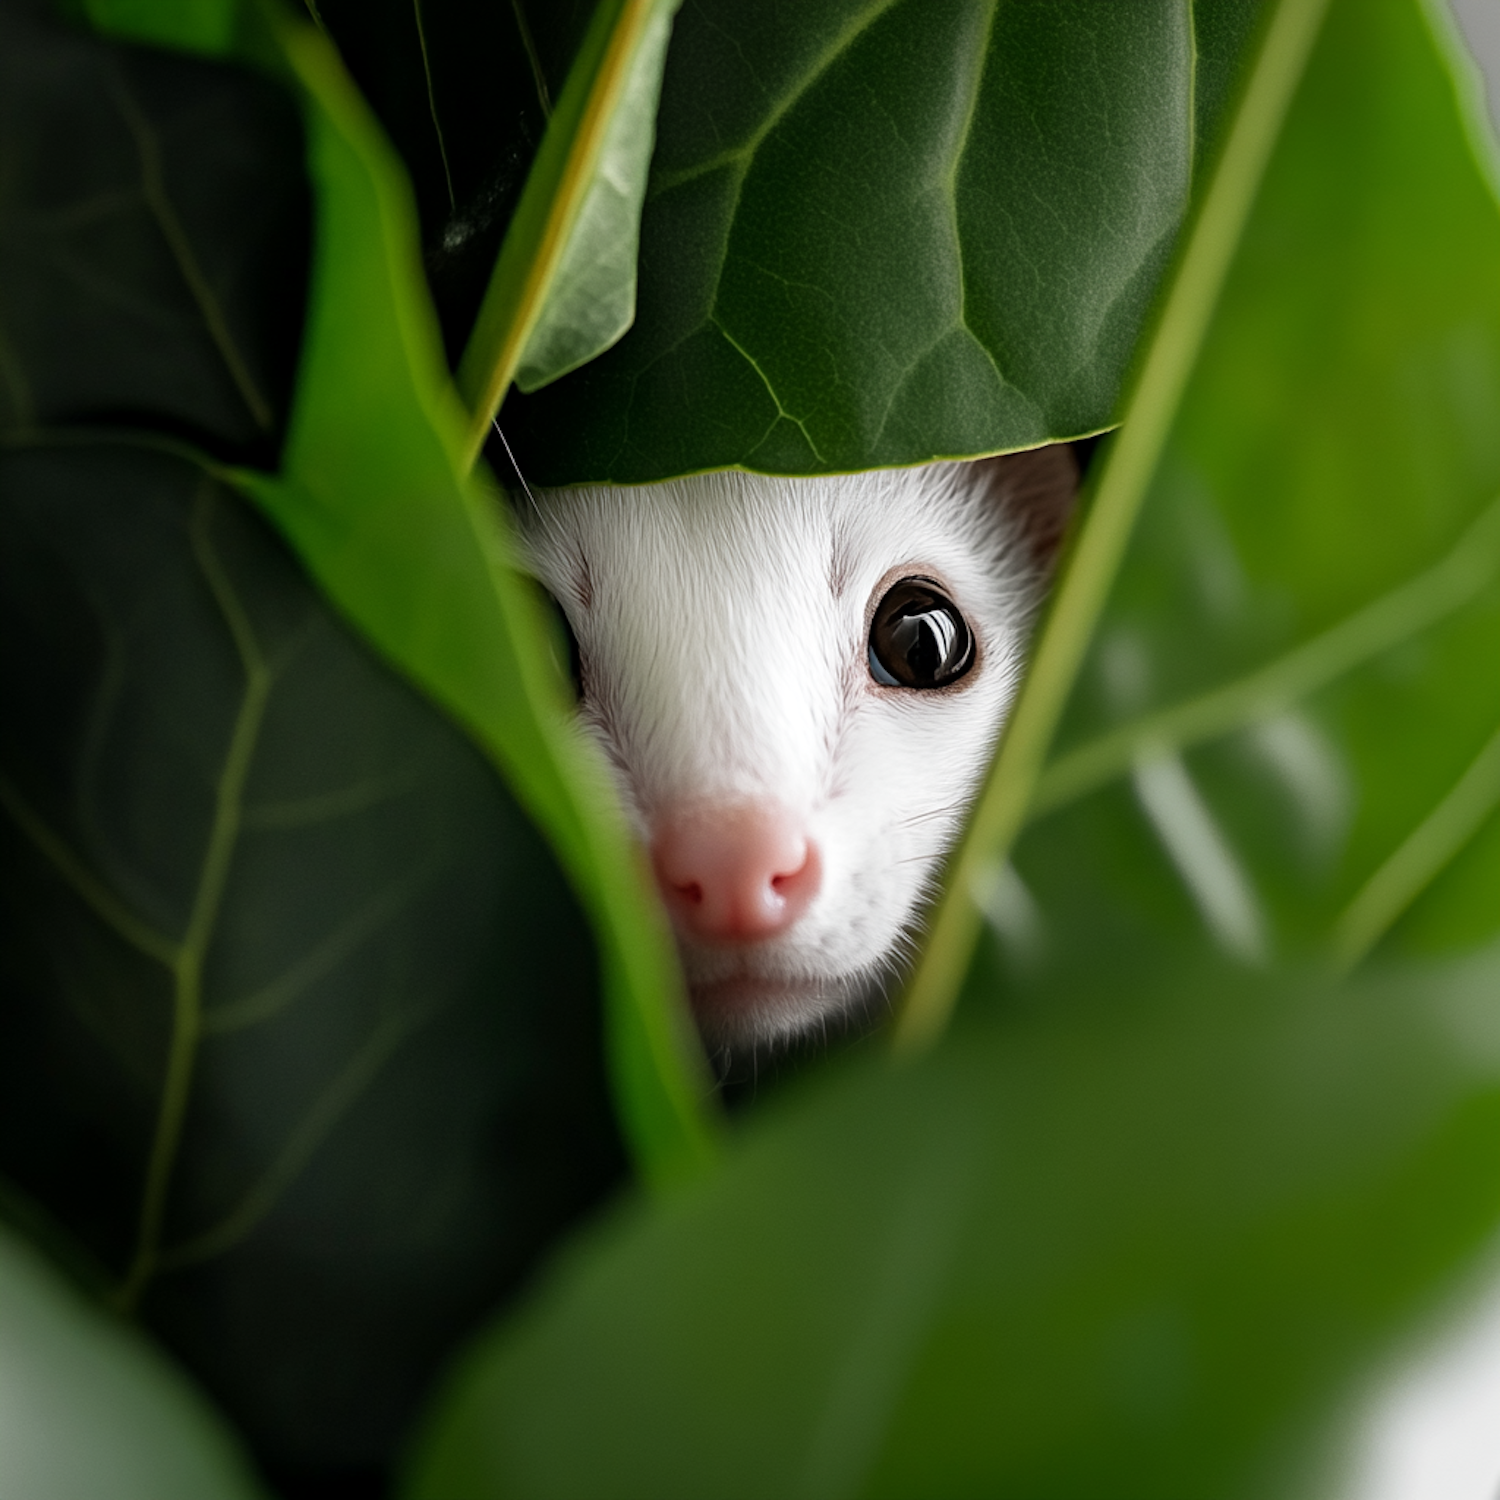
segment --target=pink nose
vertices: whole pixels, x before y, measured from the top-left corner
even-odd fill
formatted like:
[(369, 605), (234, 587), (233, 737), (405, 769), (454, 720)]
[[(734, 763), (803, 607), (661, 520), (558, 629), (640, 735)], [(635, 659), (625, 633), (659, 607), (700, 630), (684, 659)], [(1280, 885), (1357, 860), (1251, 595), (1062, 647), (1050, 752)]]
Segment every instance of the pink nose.
[(816, 847), (807, 837), (799, 820), (787, 808), (768, 803), (702, 804), (667, 811), (657, 822), (651, 850), (657, 881), (676, 925), (693, 937), (716, 942), (751, 941), (771, 937), (794, 924), (818, 890), (822, 871)]

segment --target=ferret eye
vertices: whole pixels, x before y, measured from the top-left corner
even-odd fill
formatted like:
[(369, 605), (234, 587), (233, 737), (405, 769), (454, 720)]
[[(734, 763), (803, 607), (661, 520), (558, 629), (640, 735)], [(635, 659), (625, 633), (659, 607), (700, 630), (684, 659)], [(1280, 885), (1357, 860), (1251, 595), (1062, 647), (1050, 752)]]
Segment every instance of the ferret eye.
[(942, 687), (958, 680), (970, 669), (975, 655), (972, 633), (958, 608), (931, 581), (910, 577), (895, 584), (880, 600), (873, 617), (868, 646), (868, 662), (872, 677), (884, 686), (924, 689)]

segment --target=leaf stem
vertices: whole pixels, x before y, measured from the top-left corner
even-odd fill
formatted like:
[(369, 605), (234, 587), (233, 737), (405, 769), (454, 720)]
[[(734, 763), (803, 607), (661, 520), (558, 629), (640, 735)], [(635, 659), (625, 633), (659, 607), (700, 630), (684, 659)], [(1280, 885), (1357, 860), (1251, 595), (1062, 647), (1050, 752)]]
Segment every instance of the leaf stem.
[(1037, 654), (933, 922), (930, 939), (896, 1018), (892, 1046), (899, 1055), (920, 1052), (937, 1040), (948, 1023), (982, 920), (974, 896), (976, 875), (1006, 855), (1023, 822), (1051, 740), (1110, 589), (1210, 323), (1242, 232), (1326, 10), (1327, 0), (1279, 0), (1272, 13), (1246, 92), (1181, 258), (1138, 374), (1120, 434), (1113, 444), (1042, 635)]
[(541, 313), (586, 196), (616, 106), (627, 83), (633, 59), (657, 0), (601, 0), (550, 122), (500, 252), (480, 312), (457, 370), (457, 388), (470, 416), (462, 458), (466, 470), (475, 464)]
[(1500, 732), (1496, 731), (1450, 791), (1366, 882), (1333, 925), (1332, 945), (1337, 972), (1350, 972), (1467, 843), (1500, 803)]
[(1500, 501), (1497, 497), (1465, 531), (1448, 556), (1301, 645), (1248, 674), (1201, 695), (1135, 719), (1073, 749), (1047, 765), (1038, 780), (1028, 811), (1028, 821), (1040, 818), (1131, 770), (1143, 747), (1154, 746), (1178, 750), (1227, 734), (1281, 711), (1340, 676), (1452, 614), (1477, 597), (1500, 576)]

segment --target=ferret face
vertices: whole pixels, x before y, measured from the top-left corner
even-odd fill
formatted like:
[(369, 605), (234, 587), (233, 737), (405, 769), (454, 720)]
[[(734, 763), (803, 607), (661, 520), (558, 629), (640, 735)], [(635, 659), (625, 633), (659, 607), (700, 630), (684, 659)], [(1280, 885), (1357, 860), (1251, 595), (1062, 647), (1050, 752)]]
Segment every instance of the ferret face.
[(784, 479), (728, 471), (633, 489), (592, 488), (546, 493), (521, 518), (531, 567), (564, 608), (579, 648), (582, 723), (603, 748), (674, 925), (697, 1020), (710, 1043), (741, 1045), (793, 1034), (860, 1003), (905, 955), (915, 919), (980, 782), (1018, 683), (1030, 621), (1078, 474), (1066, 448), (995, 460), (822, 478)]

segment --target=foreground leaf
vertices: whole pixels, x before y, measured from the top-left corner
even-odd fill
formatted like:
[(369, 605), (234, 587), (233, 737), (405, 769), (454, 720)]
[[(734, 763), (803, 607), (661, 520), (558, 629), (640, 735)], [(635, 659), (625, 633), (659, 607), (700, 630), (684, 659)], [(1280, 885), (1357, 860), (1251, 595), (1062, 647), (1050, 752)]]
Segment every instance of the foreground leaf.
[(533, 1306), (480, 1346), (462, 1368), (419, 1453), (405, 1494), (415, 1500), (521, 1496), (988, 1496), (1035, 1500), (1286, 1495), (1302, 1462), (1324, 1456), (1315, 1420), (1338, 1412), (1339, 1389), (1377, 1350), (1379, 1330), (1482, 1246), (1500, 1208), (1500, 1053), (1492, 999), (1500, 962), (1494, 949), (1467, 965), (1420, 970), (1335, 994), (1312, 982), (1262, 981), (1214, 964), (1151, 975), (1151, 992), (1096, 983), (1083, 1016), (972, 1025), (908, 1070), (866, 1065), (761, 1123), (716, 1179), (666, 1208), (626, 1215), (561, 1265)]
[[(585, 915), (527, 814), (463, 735), (355, 640), (242, 497), (257, 479), (204, 456), (277, 456), (306, 276), (306, 185), (294, 99), (263, 75), (73, 34), (5, 7), (4, 145), (8, 391), (0, 442), (0, 668), (10, 710), (0, 722), (0, 857), (5, 1005), (0, 1006), (0, 1197), (42, 1210), (49, 1249), (89, 1260), (115, 1304), (135, 1309), (206, 1380), (278, 1474), (377, 1475), (434, 1368), (570, 1219), (605, 1192), (625, 1167), (601, 1060), (600, 962)], [(462, 648), (488, 712), (559, 819), (576, 806), (534, 714), (551, 685), (534, 621), (530, 686), (487, 640), (510, 627), (494, 596), (526, 600), (492, 557), (487, 496), (462, 491), (433, 423), (456, 412), (417, 300), (418, 382), (410, 367), (378, 214), (355, 221), (340, 313), (368, 338), (348, 352), (314, 308), (290, 442), (297, 471), (362, 503), (402, 490), (447, 504), (486, 619)], [(361, 377), (380, 394), (364, 415), (327, 399), (333, 384), (357, 402)], [(451, 604), (456, 589), (439, 544), (434, 591)], [(247, 389), (261, 391), (270, 425), (257, 425)], [(337, 241), (338, 213), (322, 211), (319, 232)]]
[(135, 1335), (90, 1307), (26, 1246), (8, 1232), (0, 1230), (0, 1386), (5, 1392), (0, 1462), (0, 1493), (35, 1500), (74, 1500), (81, 1496), (108, 1496), (112, 1500), (247, 1500), (261, 1492), (249, 1477), (232, 1440), (199, 1396)]
[[(635, 326), (613, 351), (544, 394), (513, 402), (505, 419), (529, 477), (548, 483), (648, 480), (727, 464), (790, 474), (860, 468), (1015, 448), (1099, 430), (1114, 420), (1119, 385), (1186, 204), (1196, 156), (1211, 154), (1212, 107), (1226, 101), (1253, 4), (1193, 6), (1184, 0), (1120, 7), (1075, 0), (1041, 6), (987, 0), (941, 5), (845, 0), (771, 9), (727, 1), (685, 9), (673, 36), (642, 236), (640, 312)], [(1196, 10), (1214, 13), (1199, 41)]]
[(4, 692), (13, 707), (0, 748), (6, 881), (6, 1005), (0, 1015), (0, 1139), (5, 1175), (65, 1226), (111, 1276), (114, 1303), (142, 1313), (233, 1413), (267, 1461), (282, 1467), (378, 1467), (438, 1362), (571, 1218), (605, 1192), (624, 1166), (606, 1100), (588, 928), (535, 833), (468, 743), (347, 635), (260, 520), (197, 463), (135, 447), (54, 438), (3, 457)]
[[(461, 723), (494, 758), (523, 804), (550, 838), (601, 937), (612, 1079), (626, 1134), (646, 1175), (661, 1181), (691, 1172), (711, 1156), (712, 1126), (701, 1113), (707, 1089), (665, 921), (653, 901), (617, 810), (608, 803), (603, 774), (566, 723), (564, 696), (536, 599), (511, 562), (498, 496), (469, 475), (462, 412), (444, 371), (438, 330), (422, 284), (412, 205), (400, 168), (328, 44), (310, 28), (280, 19), (269, 34), (251, 24), (260, 13), (249, 8), (223, 44), (279, 65), (295, 79), (304, 101), (320, 234), (295, 413), (279, 476), (244, 473), (240, 481), (274, 519), (325, 592), (380, 651)], [(177, 0), (89, 0), (96, 24), (192, 45), (197, 34)]]

